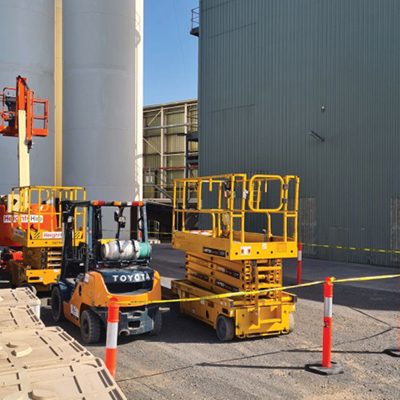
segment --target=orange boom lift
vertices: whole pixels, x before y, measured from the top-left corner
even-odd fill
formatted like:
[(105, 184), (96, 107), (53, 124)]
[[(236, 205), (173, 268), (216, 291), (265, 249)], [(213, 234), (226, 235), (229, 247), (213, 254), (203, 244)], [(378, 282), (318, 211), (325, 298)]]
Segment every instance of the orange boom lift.
[[(61, 260), (62, 234), (61, 201), (85, 199), (85, 189), (76, 187), (30, 186), (30, 152), (33, 142), (33, 137), (48, 137), (48, 100), (36, 98), (33, 90), (28, 87), (27, 78), (17, 75), (15, 88), (5, 87), (0, 94), (0, 134), (7, 137), (14, 137), (18, 139), (18, 186), (12, 189), (10, 193), (0, 196), (0, 244), (2, 248), (0, 260), (1, 267), (9, 272), (12, 285), (17, 286), (29, 286), (33, 291), (40, 290), (49, 290), (60, 274)], [(78, 240), (84, 240), (84, 215), (80, 215), (82, 229), (77, 231)]]

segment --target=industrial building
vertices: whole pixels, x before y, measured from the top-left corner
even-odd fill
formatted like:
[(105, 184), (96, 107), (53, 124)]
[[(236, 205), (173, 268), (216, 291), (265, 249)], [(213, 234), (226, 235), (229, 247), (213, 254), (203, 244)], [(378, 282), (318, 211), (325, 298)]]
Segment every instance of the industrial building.
[(172, 195), (173, 179), (178, 178), (197, 176), (198, 160), (198, 121), (197, 100), (187, 100), (185, 101), (168, 103), (166, 104), (145, 106), (143, 112), (143, 172), (144, 198), (169, 203)]
[(197, 100), (192, 100), (145, 106), (143, 110), (143, 196), (147, 201), (147, 209), (149, 229), (152, 240), (171, 241), (173, 180), (177, 178), (192, 177), (197, 176), (198, 168), (198, 113)]
[[(199, 76), (200, 176), (231, 172), (295, 174), (301, 177), (300, 210), (300, 239), (309, 244), (396, 250), (400, 248), (400, 188), (398, 155), (400, 146), (400, 97), (399, 70), (400, 58), (398, 17), (400, 13), (400, 2), (393, 0), (317, 0), (290, 0), (286, 1), (264, 0), (241, 1), (237, 0), (201, 0), (200, 5), (200, 23), (191, 33), (199, 36)], [(394, 265), (399, 264), (400, 256), (370, 251), (351, 251), (332, 248), (305, 247), (304, 253), (310, 256), (332, 260)]]

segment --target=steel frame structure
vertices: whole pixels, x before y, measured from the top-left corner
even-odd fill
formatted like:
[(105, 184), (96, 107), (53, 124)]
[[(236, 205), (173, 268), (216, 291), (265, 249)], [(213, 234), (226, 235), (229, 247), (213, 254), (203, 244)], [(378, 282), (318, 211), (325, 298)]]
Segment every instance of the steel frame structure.
[[(143, 114), (144, 179), (144, 197), (170, 202), (172, 196), (173, 178), (180, 178), (197, 176), (197, 162), (186, 163), (189, 152), (192, 159), (197, 153), (197, 144), (188, 143), (189, 136), (197, 132), (198, 123), (197, 112), (197, 100), (188, 100), (186, 101), (169, 103), (144, 107)], [(173, 162), (179, 157), (183, 158), (183, 162)], [(172, 123), (168, 121), (171, 119), (180, 120), (176, 123)], [(179, 141), (178, 137), (184, 137), (185, 140)], [(148, 193), (154, 188), (154, 194)]]

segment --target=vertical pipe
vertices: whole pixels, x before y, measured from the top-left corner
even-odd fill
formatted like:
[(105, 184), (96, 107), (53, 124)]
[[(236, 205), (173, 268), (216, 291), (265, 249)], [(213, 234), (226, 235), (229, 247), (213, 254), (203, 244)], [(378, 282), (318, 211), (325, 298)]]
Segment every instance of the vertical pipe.
[[(161, 107), (160, 112), (160, 186), (163, 190), (164, 188), (164, 184), (165, 172), (164, 168), (165, 166), (164, 149), (165, 129), (164, 131), (165, 120), (164, 107)], [(164, 198), (164, 194), (160, 191), (160, 198)]]
[(135, 131), (133, 132), (135, 140), (134, 141), (135, 150), (134, 179), (134, 201), (141, 201), (143, 198), (143, 59), (144, 11), (144, 0), (134, 0), (134, 6), (135, 12), (134, 16), (135, 24), (135, 55), (134, 59), (135, 67), (135, 82), (134, 89), (135, 93), (134, 100), (135, 104), (134, 111), (134, 123)]
[(54, 42), (54, 93), (55, 105), (54, 109), (55, 133), (54, 146), (55, 144), (54, 161), (54, 181), (56, 186), (62, 186), (62, 144), (63, 110), (62, 112), (63, 104), (63, 56), (62, 33), (62, 0), (55, 0), (55, 24), (54, 33), (55, 37)]
[(188, 147), (188, 142), (187, 138), (188, 130), (188, 105), (186, 102), (184, 105), (184, 136), (185, 140), (184, 153), (184, 161), (185, 165), (184, 174), (184, 178), (188, 178), (189, 177), (188, 164), (187, 159), (188, 153), (190, 150)]

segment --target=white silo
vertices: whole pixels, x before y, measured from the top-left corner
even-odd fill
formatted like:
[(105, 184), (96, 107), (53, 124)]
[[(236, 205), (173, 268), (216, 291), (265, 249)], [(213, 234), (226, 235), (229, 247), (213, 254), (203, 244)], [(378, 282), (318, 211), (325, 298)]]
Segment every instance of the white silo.
[(143, 0), (68, 0), (63, 3), (63, 184), (85, 186), (88, 190), (88, 198), (107, 200), (129, 200), (142, 198), (142, 108), (143, 10)]
[[(0, 91), (5, 87), (15, 87), (17, 74), (27, 77), (29, 86), (35, 91), (35, 96), (49, 99), (49, 136), (45, 138), (34, 138), (34, 144), (30, 154), (31, 164), (31, 185), (52, 185), (54, 181), (54, 119), (53, 115), (54, 97), (54, 0), (0, 0)], [(0, 194), (7, 194), (11, 188), (18, 185), (17, 148), (17, 138), (0, 137)]]

